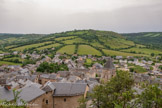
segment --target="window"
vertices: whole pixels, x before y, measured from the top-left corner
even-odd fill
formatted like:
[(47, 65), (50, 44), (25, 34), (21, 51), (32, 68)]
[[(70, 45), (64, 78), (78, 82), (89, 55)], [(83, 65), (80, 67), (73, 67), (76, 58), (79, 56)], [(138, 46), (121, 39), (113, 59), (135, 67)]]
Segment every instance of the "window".
[(48, 104), (48, 100), (46, 100), (46, 104)]
[(66, 98), (64, 98), (64, 102), (66, 102)]
[(48, 92), (45, 93), (48, 94)]
[(43, 99), (43, 103), (45, 100), (46, 99)]

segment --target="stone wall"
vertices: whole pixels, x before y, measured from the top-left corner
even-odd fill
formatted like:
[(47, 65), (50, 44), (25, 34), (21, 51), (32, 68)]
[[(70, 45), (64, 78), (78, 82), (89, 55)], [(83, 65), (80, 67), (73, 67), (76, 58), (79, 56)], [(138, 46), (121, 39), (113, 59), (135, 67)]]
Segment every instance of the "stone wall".
[(63, 97), (54, 97), (54, 108), (77, 108), (79, 106), (79, 102), (77, 101), (84, 95), (78, 95), (80, 96), (76, 96), (68, 97), (69, 96)]
[(27, 108), (44, 108), (43, 105), (43, 101), (42, 101), (45, 95), (46, 94), (42, 95), (28, 103), (28, 104)]
[(43, 98), (43, 108), (53, 108), (53, 91), (49, 92), (46, 92), (46, 93)]

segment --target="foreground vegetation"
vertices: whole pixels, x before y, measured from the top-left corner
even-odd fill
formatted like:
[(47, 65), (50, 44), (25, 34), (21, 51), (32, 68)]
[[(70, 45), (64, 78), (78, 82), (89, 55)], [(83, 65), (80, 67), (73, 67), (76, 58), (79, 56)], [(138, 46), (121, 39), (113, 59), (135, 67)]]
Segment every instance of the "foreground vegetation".
[(134, 87), (134, 80), (132, 75), (128, 72), (120, 71), (121, 72), (117, 72), (117, 75), (109, 81), (96, 86), (93, 90), (93, 92), (88, 95), (90, 96), (86, 99), (80, 99), (80, 108), (86, 108), (86, 104), (89, 99), (92, 100), (92, 104), (91, 107), (96, 108), (140, 108), (161, 108), (162, 104), (162, 90), (156, 84), (154, 85), (149, 85), (143, 86), (140, 88), (144, 91), (140, 94), (135, 89), (131, 89)]

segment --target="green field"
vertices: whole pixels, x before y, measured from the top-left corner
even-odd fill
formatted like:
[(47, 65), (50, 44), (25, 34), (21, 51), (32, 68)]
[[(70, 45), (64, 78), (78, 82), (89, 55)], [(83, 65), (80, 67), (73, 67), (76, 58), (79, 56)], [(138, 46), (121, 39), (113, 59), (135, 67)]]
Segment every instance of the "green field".
[(13, 57), (11, 58), (6, 58), (2, 60), (6, 61), (10, 60), (8, 61), (17, 59), (22, 62), (24, 60), (19, 57)]
[[(76, 52), (77, 54), (84, 55), (90, 54), (95, 55), (104, 55), (103, 52), (108, 55), (113, 56), (113, 55), (130, 56), (150, 56), (151, 53), (154, 53), (155, 55), (162, 54), (162, 51), (160, 51), (162, 47), (161, 41), (162, 37), (162, 32), (156, 32), (140, 33), (120, 34), (110, 31), (89, 30), (72, 30), (74, 31), (69, 31), (65, 32), (50, 34), (43, 35), (39, 34), (0, 34), (0, 43), (2, 44), (2, 48), (5, 47), (7, 52), (7, 48), (13, 51), (22, 51), (25, 49), (30, 52), (32, 53), (35, 49), (40, 50), (46, 49), (54, 47), (58, 47), (52, 52), (58, 52), (72, 54)], [(78, 45), (78, 49), (74, 49), (76, 44)], [(23, 45), (24, 46), (16, 47), (19, 45)], [(34, 50), (29, 50), (34, 47)], [(35, 42), (34, 45), (30, 43)], [(101, 53), (99, 49), (103, 50)], [(4, 53), (1, 50), (0, 53)], [(43, 43), (38, 43), (41, 42)], [(153, 50), (156, 49), (158, 50)], [(44, 52), (39, 52), (42, 53)]]
[(135, 65), (130, 68), (132, 72), (133, 71), (137, 73), (144, 73), (148, 71), (144, 68), (140, 66), (136, 65)]
[(0, 61), (0, 66), (3, 65), (22, 65), (22, 64), (10, 62), (2, 61)]
[(138, 44), (136, 44), (136, 47), (139, 48), (145, 48), (146, 46)]
[(126, 57), (127, 56), (147, 56), (143, 54), (135, 54), (122, 52), (118, 51), (110, 50), (103, 49), (103, 52), (107, 55), (112, 56), (116, 55), (114, 56), (122, 56)]
[(51, 43), (51, 41), (47, 42), (46, 42), (35, 44), (27, 45), (19, 47), (12, 49), (14, 51), (23, 51), (24, 49), (28, 49), (34, 47), (38, 47), (42, 45)]
[(13, 45), (5, 47), (7, 49), (9, 49), (16, 46), (17, 45)]
[(56, 47), (62, 45), (58, 43), (54, 43), (56, 44), (53, 44), (41, 47), (37, 48), (37, 50), (43, 50), (44, 49)]
[(102, 55), (101, 52), (100, 52), (92, 47), (87, 45), (79, 45), (78, 52), (78, 54), (82, 55), (86, 55), (90, 54), (93, 55), (97, 55), (101, 56)]
[(85, 64), (90, 65), (92, 64), (92, 60), (90, 59), (86, 59), (86, 60)]
[(105, 47), (98, 42), (92, 42), (91, 45), (95, 47), (102, 48), (103, 48)]
[(75, 49), (75, 45), (67, 45), (63, 47), (56, 52), (58, 52), (63, 54), (64, 53), (70, 54), (74, 54)]
[(152, 53), (157, 54), (162, 54), (162, 52), (157, 50), (150, 49), (142, 48), (129, 48), (131, 49), (120, 50), (126, 52), (130, 52), (135, 51), (137, 53), (141, 53), (149, 55)]
[(59, 41), (67, 39), (75, 38), (77, 36), (71, 36), (67, 37), (60, 37), (55, 39), (55, 40)]
[(63, 41), (62, 42), (66, 44), (81, 43), (88, 43), (86, 41), (80, 38), (76, 38), (74, 39)]
[(4, 52), (0, 50), (0, 54), (3, 53), (4, 53)]
[(124, 48), (128, 48), (130, 46), (134, 46), (135, 45), (134, 42), (130, 41), (120, 38), (113, 38), (107, 37), (109, 38), (103, 37), (99, 38), (100, 40), (100, 41), (104, 42), (105, 43), (103, 44), (109, 46), (114, 49)]

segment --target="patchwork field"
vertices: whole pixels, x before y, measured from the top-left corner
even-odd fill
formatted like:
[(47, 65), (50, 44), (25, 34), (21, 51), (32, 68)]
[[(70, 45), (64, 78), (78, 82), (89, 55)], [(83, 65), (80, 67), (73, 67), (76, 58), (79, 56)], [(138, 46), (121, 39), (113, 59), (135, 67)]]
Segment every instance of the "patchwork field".
[(87, 45), (79, 45), (78, 52), (77, 53), (81, 55), (85, 55), (89, 54), (93, 55), (97, 55), (101, 56), (102, 55), (101, 52), (100, 52), (92, 47)]
[(4, 61), (8, 61), (13, 60), (13, 61), (17, 59), (18, 60), (22, 62), (24, 60), (19, 57), (13, 57), (11, 58), (5, 58)]
[(129, 56), (147, 56), (143, 54), (136, 54), (128, 53), (117, 51), (109, 50), (103, 49), (103, 52), (107, 55), (112, 56), (116, 55), (114, 56), (126, 56), (124, 57)]
[(74, 54), (75, 49), (75, 45), (67, 45), (63, 47), (56, 52), (58, 52), (63, 54), (64, 53), (70, 54)]
[(19, 63), (8, 62), (4, 61), (0, 61), (0, 66), (3, 65), (23, 65)]
[(39, 47), (39, 46), (51, 43), (51, 41), (47, 42), (46, 42), (35, 44), (27, 45), (19, 47), (12, 49), (14, 51), (23, 51), (24, 49), (28, 49), (34, 47)]
[(4, 53), (4, 52), (0, 50), (0, 54), (3, 53)]
[[(59, 33), (42, 35), (40, 34), (0, 34), (0, 43), (2, 44), (0, 48), (4, 50), (4, 47), (6, 52), (10, 52), (10, 50), (15, 51), (24, 51), (26, 48), (25, 52), (27, 52), (31, 53), (36, 50), (41, 50), (50, 48), (55, 47), (57, 47), (55, 51), (54, 49), (53, 52), (50, 49), (49, 53), (55, 53), (58, 52), (71, 54), (76, 53), (82, 55), (86, 55), (90, 54), (95, 55), (99, 55), (99, 56), (107, 54), (108, 55), (130, 56), (150, 56), (152, 52), (156, 55), (162, 54), (162, 50), (160, 51), (162, 44), (161, 45), (162, 34), (161, 32), (153, 33), (155, 32), (141, 33), (124, 34), (120, 34), (110, 31), (89, 30), (73, 30), (75, 31), (70, 31)], [(0, 53), (4, 53), (1, 50)], [(36, 43), (32, 44), (30, 44), (34, 42)], [(76, 45), (77, 43), (78, 47), (74, 45)], [(160, 49), (156, 50), (154, 50), (158, 48)], [(21, 47), (16, 47), (19, 46)], [(155, 46), (157, 47), (152, 47)], [(39, 52), (42, 53), (44, 52)]]
[(137, 53), (141, 53), (149, 55), (152, 53), (157, 54), (162, 54), (162, 52), (157, 50), (148, 49), (144, 48), (129, 48), (131, 49), (120, 50), (126, 52), (130, 52), (135, 51)]
[(58, 43), (54, 43), (56, 44), (53, 44), (41, 47), (37, 48), (37, 50), (43, 50), (44, 49), (56, 47), (62, 45)]
[(67, 37), (63, 37), (57, 38), (54, 40), (61, 41), (62, 40), (75, 38), (77, 36), (71, 36)]
[(13, 45), (5, 47), (7, 49), (9, 49), (16, 46), (17, 45)]
[(91, 45), (95, 47), (102, 48), (103, 48), (105, 47), (98, 42), (92, 42)]
[(113, 38), (107, 37), (109, 38), (103, 37), (102, 38), (98, 38), (105, 43), (103, 44), (108, 46), (109, 46), (109, 47), (114, 49), (127, 48), (131, 46), (134, 46), (135, 45), (134, 42), (125, 40), (126, 39), (118, 38)]
[(80, 38), (76, 38), (71, 40), (61, 41), (66, 44), (81, 43), (88, 43), (86, 41)]

